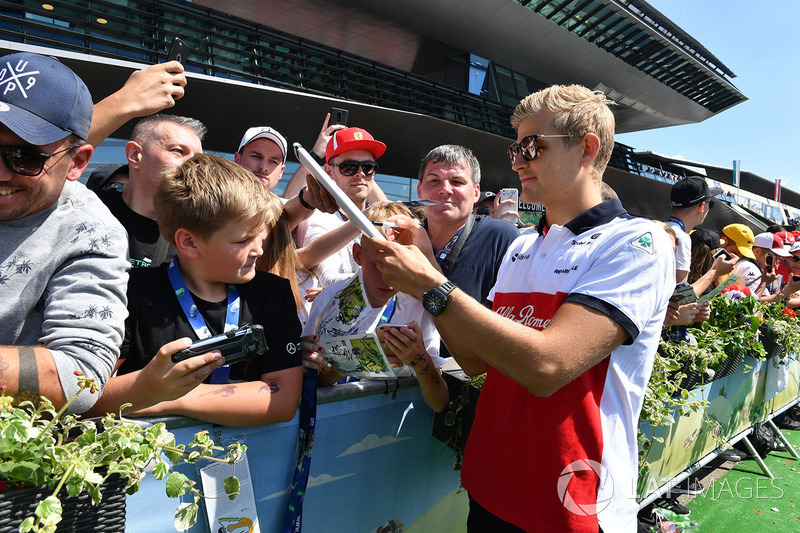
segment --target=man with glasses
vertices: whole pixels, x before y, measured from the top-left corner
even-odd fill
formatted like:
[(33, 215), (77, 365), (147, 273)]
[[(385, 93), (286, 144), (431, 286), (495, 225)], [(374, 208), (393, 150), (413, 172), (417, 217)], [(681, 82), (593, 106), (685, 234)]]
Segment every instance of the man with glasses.
[[(360, 209), (365, 209), (368, 197), (375, 187), (374, 178), (378, 168), (376, 160), (386, 151), (386, 145), (374, 139), (370, 133), (363, 129), (354, 127), (335, 130), (326, 148), (324, 169), (349, 199)], [(352, 256), (352, 241), (339, 250), (318, 263), (313, 270), (317, 276), (321, 287), (326, 287), (335, 282), (350, 278), (359, 268)], [(307, 220), (303, 240), (297, 246), (303, 248), (322, 236), (345, 224), (346, 220), (340, 212), (332, 214), (317, 211)]]
[[(87, 142), (92, 116), (92, 100), (86, 85), (68, 68), (55, 59), (30, 53), (18, 53), (0, 57), (0, 236), (0, 384), (18, 401), (47, 397), (58, 407), (80, 392), (76, 372), (84, 373), (102, 387), (107, 381), (119, 353), (126, 313), (127, 239), (124, 230), (98, 198), (77, 181), (94, 151)], [(98, 395), (84, 392), (70, 405), (73, 412), (84, 412), (93, 405)]]
[(678, 242), (678, 247), (676, 251), (676, 283), (687, 281), (691, 263), (691, 241), (689, 234), (695, 227), (702, 224), (714, 204), (714, 197), (724, 191), (718, 188), (709, 189), (705, 179), (701, 177), (693, 176), (677, 181), (671, 188), (671, 203), (672, 211), (667, 224), (673, 228)]
[(675, 285), (674, 252), (665, 230), (651, 221), (628, 216), (618, 199), (602, 201), (600, 183), (614, 143), (614, 119), (604, 95), (579, 86), (553, 86), (524, 98), (511, 117), (519, 139), (508, 150), (512, 166), (520, 178), (523, 202), (544, 204), (548, 223), (539, 234), (519, 237), (508, 250), (491, 293), (493, 313), (459, 290), (414, 247), (372, 239), (363, 243), (375, 254), (387, 284), (420, 298), (455, 357), (470, 376), (488, 370), (463, 460), (462, 483), (470, 495), (469, 531), (511, 531), (632, 532), (636, 531), (637, 425), (668, 302)]

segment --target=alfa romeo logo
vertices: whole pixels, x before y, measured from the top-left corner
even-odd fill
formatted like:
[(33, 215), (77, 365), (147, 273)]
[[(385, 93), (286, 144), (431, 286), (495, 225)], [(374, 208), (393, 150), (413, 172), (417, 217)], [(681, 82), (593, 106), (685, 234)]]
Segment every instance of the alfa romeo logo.
[(566, 466), (562, 471), (559, 478), (557, 486), (559, 498), (563, 504), (565, 508), (574, 514), (581, 516), (593, 516), (604, 510), (611, 503), (611, 496), (604, 500), (598, 500), (595, 502), (576, 502), (573, 498), (569, 491), (569, 486), (576, 472), (593, 471), (600, 480), (600, 486), (606, 487), (610, 488), (609, 494), (613, 494), (613, 482), (607, 470), (598, 462), (590, 459), (582, 459), (573, 462)]

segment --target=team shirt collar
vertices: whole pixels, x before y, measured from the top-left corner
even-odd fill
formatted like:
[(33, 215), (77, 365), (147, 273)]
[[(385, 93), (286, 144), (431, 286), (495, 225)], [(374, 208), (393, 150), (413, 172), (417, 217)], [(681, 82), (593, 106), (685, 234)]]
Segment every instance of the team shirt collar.
[(617, 198), (608, 200), (597, 205), (582, 213), (563, 226), (571, 231), (575, 236), (599, 226), (607, 223), (616, 218), (627, 214), (620, 201)]

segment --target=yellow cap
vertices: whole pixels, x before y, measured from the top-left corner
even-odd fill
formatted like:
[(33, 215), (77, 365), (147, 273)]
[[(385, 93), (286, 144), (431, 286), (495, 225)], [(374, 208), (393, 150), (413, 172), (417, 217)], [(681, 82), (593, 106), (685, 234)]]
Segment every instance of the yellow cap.
[(755, 260), (756, 259), (752, 249), (754, 241), (754, 235), (751, 229), (747, 226), (743, 224), (731, 224), (724, 227), (722, 233), (736, 244), (741, 256)]

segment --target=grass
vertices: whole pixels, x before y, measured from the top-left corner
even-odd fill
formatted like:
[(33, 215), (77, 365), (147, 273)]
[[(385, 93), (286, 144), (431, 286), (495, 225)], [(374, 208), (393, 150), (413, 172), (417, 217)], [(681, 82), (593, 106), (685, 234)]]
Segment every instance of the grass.
[[(800, 533), (800, 461), (787, 452), (769, 452), (765, 462), (776, 478), (771, 480), (763, 473), (755, 460), (749, 459), (739, 462), (723, 476), (706, 485), (706, 490), (688, 503), (692, 519), (697, 522), (701, 533), (718, 533), (745, 532), (752, 533), (771, 532), (780, 533), (787, 532)], [(783, 430), (784, 434), (796, 450), (800, 449), (800, 431)]]

